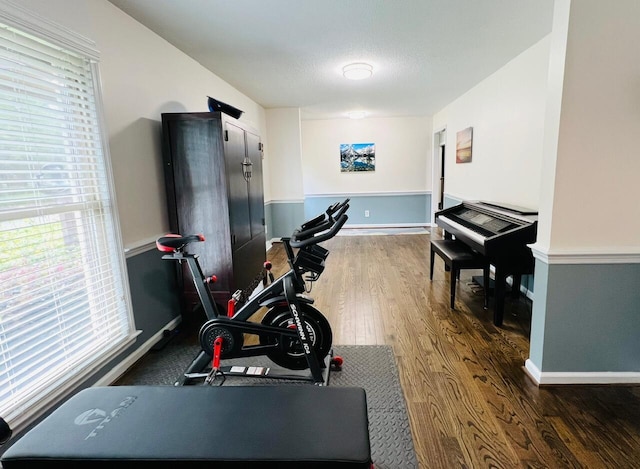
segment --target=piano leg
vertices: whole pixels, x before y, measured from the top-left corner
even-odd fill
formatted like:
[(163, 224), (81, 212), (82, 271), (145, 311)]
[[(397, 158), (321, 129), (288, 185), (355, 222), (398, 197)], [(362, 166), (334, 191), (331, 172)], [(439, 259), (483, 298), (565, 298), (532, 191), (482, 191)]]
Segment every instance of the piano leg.
[(489, 302), (490, 280), (490, 265), (486, 264), (483, 270), (484, 297), (484, 309), (487, 310), (489, 306)]
[(520, 274), (513, 274), (512, 278), (513, 278), (511, 295), (513, 299), (517, 299), (519, 297), (521, 282), (522, 275)]
[(495, 275), (495, 284), (494, 288), (495, 296), (494, 321), (494, 325), (498, 326), (502, 326), (503, 321), (504, 307), (504, 301), (506, 285), (506, 276), (501, 270), (498, 266), (496, 266)]

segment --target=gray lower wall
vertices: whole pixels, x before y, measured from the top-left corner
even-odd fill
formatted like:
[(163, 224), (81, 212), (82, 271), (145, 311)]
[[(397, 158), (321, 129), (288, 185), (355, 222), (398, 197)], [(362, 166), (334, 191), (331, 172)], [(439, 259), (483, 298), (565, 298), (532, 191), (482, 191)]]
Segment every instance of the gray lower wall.
[(286, 201), (284, 202), (270, 202), (265, 205), (266, 220), (267, 226), (267, 239), (281, 238), (291, 236), (293, 230), (303, 223), (305, 219), (304, 202), (300, 201)]
[[(359, 225), (364, 226), (404, 226), (427, 225), (431, 223), (430, 209), (431, 205), (431, 194), (427, 193), (409, 194), (377, 194), (371, 195), (351, 194), (324, 196), (307, 196), (304, 201), (289, 201), (268, 202), (265, 208), (268, 239), (290, 236), (294, 229), (306, 220), (324, 212), (333, 203), (342, 201), (346, 198), (350, 198), (349, 220), (345, 226)], [(369, 216), (365, 217), (365, 211), (369, 211)]]
[(459, 204), (462, 203), (462, 200), (449, 195), (445, 194), (443, 202), (443, 206), (445, 209)]
[(640, 284), (640, 263), (620, 264), (549, 264), (536, 259), (536, 294), (533, 306), (530, 354), (530, 359), (541, 372), (640, 372)]
[(177, 262), (168, 260), (163, 260), (161, 252), (154, 248), (131, 257), (127, 259), (127, 265), (133, 310), (137, 329), (142, 331), (137, 340), (143, 342), (149, 339), (168, 323), (180, 315), (180, 303), (177, 285)]
[[(306, 197), (305, 202), (305, 215), (307, 219), (325, 211), (330, 204), (341, 201), (348, 197), (350, 200), (349, 219), (346, 226), (353, 225), (365, 225), (369, 226), (382, 225), (426, 225), (430, 223), (431, 194), (422, 193), (418, 194), (388, 194), (364, 195), (320, 196)], [(369, 217), (365, 216), (365, 211), (369, 211)]]

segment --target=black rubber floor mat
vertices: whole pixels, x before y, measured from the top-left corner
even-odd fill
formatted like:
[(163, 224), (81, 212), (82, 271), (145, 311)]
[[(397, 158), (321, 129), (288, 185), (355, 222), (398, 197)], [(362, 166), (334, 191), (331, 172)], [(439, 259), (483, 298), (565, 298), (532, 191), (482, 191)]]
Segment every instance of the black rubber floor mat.
[[(390, 346), (340, 345), (333, 348), (334, 354), (342, 357), (344, 361), (341, 371), (331, 371), (329, 386), (357, 386), (366, 389), (372, 457), (376, 469), (413, 469), (418, 467), (404, 398), (398, 375), (397, 366)], [(200, 349), (196, 346), (178, 341), (172, 341), (162, 349), (150, 352), (116, 383), (119, 385), (173, 385)], [(229, 377), (224, 382), (223, 386), (261, 384), (281, 384), (281, 380)], [(263, 357), (247, 359), (224, 360), (222, 365), (274, 366), (269, 360)], [(301, 385), (314, 385), (301, 382), (297, 382)]]

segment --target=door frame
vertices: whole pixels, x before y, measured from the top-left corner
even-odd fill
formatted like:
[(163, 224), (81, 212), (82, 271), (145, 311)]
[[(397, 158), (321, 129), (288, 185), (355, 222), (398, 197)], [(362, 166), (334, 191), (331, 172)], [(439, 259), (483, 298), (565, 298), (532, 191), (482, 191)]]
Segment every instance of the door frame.
[[(438, 206), (439, 200), (439, 195), (441, 191), (441, 184), (440, 177), (443, 166), (440, 150), (441, 146), (446, 147), (446, 125), (433, 132), (432, 167), (432, 185), (431, 210), (431, 226), (436, 226), (435, 221), (435, 213), (439, 210)], [(443, 204), (444, 202), (444, 194), (443, 196)]]

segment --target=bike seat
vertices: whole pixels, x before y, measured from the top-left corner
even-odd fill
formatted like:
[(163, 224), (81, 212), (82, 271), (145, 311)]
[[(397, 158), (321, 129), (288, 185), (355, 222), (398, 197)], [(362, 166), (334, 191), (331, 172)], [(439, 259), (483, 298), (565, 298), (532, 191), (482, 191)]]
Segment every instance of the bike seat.
[(175, 252), (180, 250), (189, 243), (196, 242), (202, 242), (206, 240), (203, 234), (197, 234), (185, 236), (182, 236), (178, 234), (168, 234), (157, 239), (156, 244), (158, 250), (164, 252)]

